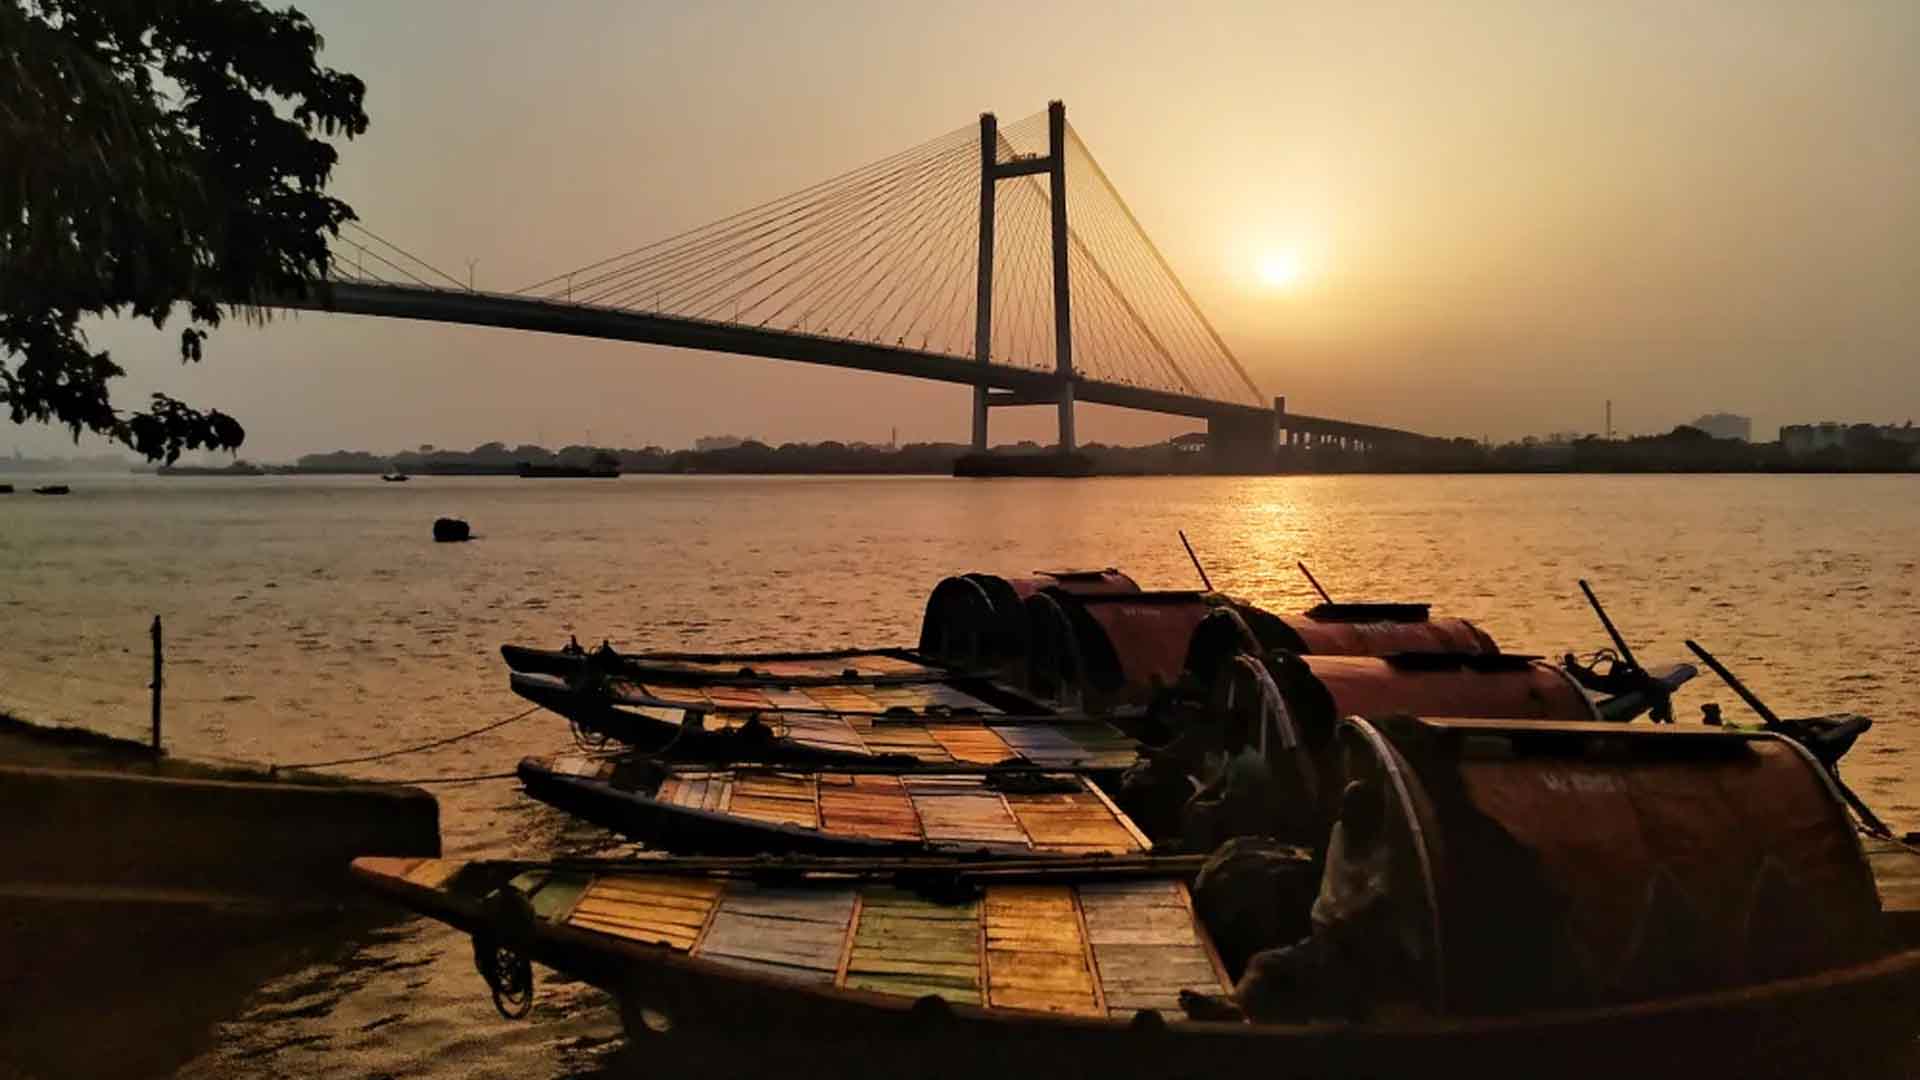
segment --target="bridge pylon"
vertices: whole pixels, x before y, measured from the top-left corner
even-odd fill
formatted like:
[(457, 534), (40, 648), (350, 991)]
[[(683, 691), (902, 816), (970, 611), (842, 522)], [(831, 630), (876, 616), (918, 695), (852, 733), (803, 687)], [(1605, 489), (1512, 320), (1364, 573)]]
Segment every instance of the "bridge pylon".
[(1048, 174), (1052, 271), (1052, 304), (1055, 338), (1055, 370), (1058, 381), (1051, 398), (1058, 410), (1059, 450), (1067, 454), (1075, 450), (1074, 401), (1067, 198), (1065, 108), (1058, 99), (1048, 105), (1048, 152), (1045, 156), (1017, 157), (1003, 163), (998, 160), (999, 127), (993, 113), (980, 115), (980, 199), (975, 341), (975, 360), (982, 365), (983, 379), (974, 386), (972, 444), (976, 452), (988, 449), (988, 410), (997, 405), (1027, 405), (1047, 403), (1030, 394), (990, 393), (984, 366), (989, 364), (993, 321), (993, 288), (995, 195), (999, 181), (1044, 173)]

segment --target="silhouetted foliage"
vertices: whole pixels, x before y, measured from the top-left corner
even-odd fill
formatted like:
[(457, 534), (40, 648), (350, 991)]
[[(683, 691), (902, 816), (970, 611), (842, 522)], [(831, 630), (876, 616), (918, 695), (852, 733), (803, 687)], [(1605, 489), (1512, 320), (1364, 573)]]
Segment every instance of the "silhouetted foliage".
[(188, 324), (179, 337), (182, 362), (199, 361), (208, 331), (229, 311), (264, 318), (263, 300), (317, 288), (331, 261), (327, 238), (354, 216), (348, 205), (324, 193), (337, 153), (321, 136), (362, 134), (366, 127), (361, 80), (317, 65), (321, 41), (310, 21), (296, 10), (273, 12), (254, 0), (0, 0), (0, 347), (0, 396), (15, 422), (55, 422), (115, 439), (151, 459), (176, 460), (183, 449), (239, 447), (245, 431), (232, 417), (156, 394), (146, 411), (124, 412), (112, 406), (108, 383), (124, 373), (105, 351), (92, 351), (79, 323), (87, 316), (129, 314), (163, 327), (177, 304), (185, 305)]

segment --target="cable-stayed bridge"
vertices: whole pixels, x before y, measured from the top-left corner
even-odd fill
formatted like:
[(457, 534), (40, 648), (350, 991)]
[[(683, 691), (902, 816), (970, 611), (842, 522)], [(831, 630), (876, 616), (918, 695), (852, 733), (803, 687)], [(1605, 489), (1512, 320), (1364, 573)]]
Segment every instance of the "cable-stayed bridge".
[(1286, 412), (1283, 398), (1267, 399), (1176, 277), (1055, 102), (1048, 109), (1002, 129), (990, 113), (972, 125), (759, 206), (550, 277), (510, 293), (476, 290), (356, 223), (342, 236), (330, 288), (286, 307), (512, 328), (799, 361), (964, 384), (973, 388), (973, 445), (986, 449), (990, 409), (1044, 404), (1058, 410), (1060, 449), (1074, 448), (1074, 405), (1088, 402), (1205, 419), (1214, 454), (1248, 468), (1271, 463), (1275, 446), (1332, 444), (1360, 450), (1426, 439), (1400, 430)]

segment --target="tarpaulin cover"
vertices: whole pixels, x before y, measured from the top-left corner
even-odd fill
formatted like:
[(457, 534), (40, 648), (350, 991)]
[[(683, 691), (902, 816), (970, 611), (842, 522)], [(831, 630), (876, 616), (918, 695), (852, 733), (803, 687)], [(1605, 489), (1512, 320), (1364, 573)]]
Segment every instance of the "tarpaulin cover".
[(1457, 1012), (1626, 1002), (1753, 983), (1860, 962), (1880, 948), (1878, 897), (1850, 821), (1823, 771), (1793, 743), (1774, 737), (1590, 725), (1494, 728), (1396, 719), (1379, 725), (1412, 768), (1430, 815), (1425, 837), (1435, 874), (1448, 1008)]

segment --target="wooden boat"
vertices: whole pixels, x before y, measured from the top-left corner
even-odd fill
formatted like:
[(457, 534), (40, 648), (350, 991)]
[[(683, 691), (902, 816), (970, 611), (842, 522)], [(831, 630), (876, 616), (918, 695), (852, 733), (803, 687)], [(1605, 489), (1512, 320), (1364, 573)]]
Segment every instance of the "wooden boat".
[(410, 476), (402, 472), (395, 471), (394, 473), (384, 474), (380, 478), (385, 482), (409, 482)]
[(1499, 647), (1483, 630), (1464, 619), (1433, 617), (1428, 605), (1411, 603), (1321, 604), (1300, 614), (1278, 614), (1214, 591), (1144, 591), (1126, 574), (1110, 568), (1097, 571), (1036, 571), (1032, 577), (1006, 579), (978, 572), (943, 579), (926, 603), (918, 652), (970, 669), (994, 671), (1031, 694), (1071, 706), (1098, 709), (1144, 703), (1157, 683), (1171, 682), (1181, 672), (1188, 644), (1201, 621), (1214, 612), (1234, 612), (1260, 649), (1324, 655), (1385, 655), (1408, 652), (1496, 653)]
[[(1890, 946), (1871, 871), (1825, 771), (1788, 739), (1705, 728), (1400, 719), (1343, 721), (1338, 738), (1349, 749), (1345, 809), (1329, 843), (1314, 937), (1291, 950), (1229, 958), (1189, 884), (1193, 864), (1123, 859), (983, 864), (951, 860), (685, 860), (536, 864), (362, 858), (354, 870), (373, 890), (474, 936), (476, 960), (503, 1013), (530, 1005), (535, 961), (616, 995), (635, 1053), (650, 1073), (691, 1063), (722, 1074), (1010, 1076), (1113, 1075), (1221, 1076), (1552, 1075), (1558, 1076), (1859, 1075), (1910, 1047), (1920, 1004), (1920, 950)], [(1275, 958), (1297, 960), (1353, 931), (1338, 963), (1296, 963), (1282, 988), (1261, 981)], [(1357, 880), (1373, 891), (1342, 907)]]
[(1027, 768), (861, 771), (841, 769), (806, 771), (739, 765), (721, 769), (698, 766), (665, 766), (576, 755), (523, 759), (517, 771), (528, 795), (661, 851), (713, 854), (793, 853), (812, 854), (981, 854), (1019, 857), (1076, 854), (1132, 855), (1150, 851), (1153, 845), (1086, 775)]
[[(586, 653), (539, 653), (514, 648), (509, 665), (569, 671), (567, 675), (520, 670), (510, 676), (514, 692), (571, 720), (585, 732), (653, 752), (669, 747), (680, 761), (858, 762), (895, 755), (905, 761), (940, 765), (958, 760), (937, 733), (969, 726), (979, 739), (1006, 743), (1006, 760), (1125, 769), (1133, 748), (1118, 745), (1119, 734), (1158, 745), (1178, 736), (1182, 725), (1133, 710), (1098, 716), (1055, 710), (991, 680), (953, 673), (913, 654), (894, 650), (738, 657), (695, 654), (655, 654), (603, 664)], [(1502, 656), (1328, 657), (1274, 653), (1269, 660), (1292, 710), (1329, 731), (1339, 715), (1405, 711), (1518, 719), (1601, 720), (1599, 708), (1563, 671), (1534, 658)], [(1096, 745), (1103, 758), (1087, 758)]]
[[(1056, 716), (1048, 707), (986, 679), (954, 672), (897, 649), (714, 657), (697, 654), (659, 654), (602, 662), (597, 654), (533, 654), (516, 649), (508, 663), (571, 670), (567, 675), (515, 670), (510, 679), (515, 692), (568, 718), (587, 733), (653, 752), (670, 747), (678, 760), (820, 762), (885, 759), (931, 762), (958, 760), (935, 733), (957, 726), (970, 728), (975, 745), (1004, 750), (1006, 757), (1044, 764), (1066, 755), (1078, 763), (1092, 751), (1111, 752), (1120, 736), (1105, 719)], [(1129, 743), (1115, 767), (1124, 768), (1133, 754)]]
[[(1497, 653), (1492, 637), (1464, 619), (1434, 618), (1424, 604), (1322, 604), (1300, 615), (1277, 615), (1217, 592), (1144, 591), (1121, 570), (1041, 570), (1021, 579), (974, 573), (942, 579), (927, 598), (917, 647), (807, 653), (617, 653), (604, 645), (591, 659), (603, 668), (660, 674), (662, 668), (712, 676), (724, 674), (844, 677), (852, 669), (875, 675), (969, 674), (988, 678), (1025, 697), (1096, 711), (1146, 704), (1155, 686), (1172, 682), (1181, 673), (1195, 628), (1211, 613), (1232, 612), (1253, 646), (1311, 654), (1382, 655), (1410, 652)], [(512, 671), (572, 676), (588, 658), (576, 643), (557, 651), (505, 645), (501, 651)]]
[(57, 496), (70, 494), (70, 487), (64, 484), (41, 485), (32, 489), (34, 494), (42, 495)]

